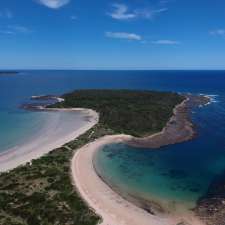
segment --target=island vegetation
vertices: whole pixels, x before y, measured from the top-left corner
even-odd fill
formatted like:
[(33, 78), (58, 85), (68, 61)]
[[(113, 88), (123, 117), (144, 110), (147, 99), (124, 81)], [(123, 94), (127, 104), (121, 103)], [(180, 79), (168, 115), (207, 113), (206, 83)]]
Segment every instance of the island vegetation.
[(50, 107), (71, 108), (78, 107), (95, 109), (100, 115), (100, 120), (97, 125), (78, 138), (74, 140), (38, 159), (17, 168), (9, 172), (0, 174), (0, 225), (88, 225), (93, 225), (98, 223), (100, 219), (85, 203), (81, 198), (71, 182), (70, 173), (70, 161), (75, 151), (83, 145), (107, 134), (125, 133), (137, 136), (144, 136), (161, 130), (165, 125), (173, 113), (173, 108), (184, 100), (184, 97), (175, 93), (168, 93), (148, 91), (106, 90), (80, 90), (61, 96), (66, 100)]
[(109, 128), (118, 133), (130, 134), (137, 137), (144, 136), (160, 131), (165, 125), (173, 113), (173, 108), (178, 104), (184, 100), (184, 97), (175, 93), (167, 92), (145, 91), (116, 90), (79, 90), (62, 96), (65, 101), (53, 105), (50, 107), (65, 108), (71, 107), (75, 108), (78, 107), (95, 109), (100, 115), (100, 122), (104, 127)]
[(3, 71), (0, 71), (0, 76), (7, 75), (15, 75), (19, 73), (18, 71), (12, 71), (7, 70)]

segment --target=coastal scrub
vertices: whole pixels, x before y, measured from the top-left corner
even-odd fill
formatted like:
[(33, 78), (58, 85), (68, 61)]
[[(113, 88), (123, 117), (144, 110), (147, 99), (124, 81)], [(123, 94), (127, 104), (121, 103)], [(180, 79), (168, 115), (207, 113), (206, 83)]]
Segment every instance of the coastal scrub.
[(80, 107), (93, 109), (100, 113), (100, 121), (97, 125), (78, 138), (66, 144), (60, 148), (54, 150), (39, 159), (33, 160), (32, 162), (0, 175), (0, 225), (54, 225), (58, 224), (69, 225), (94, 225), (98, 223), (100, 219), (86, 204), (81, 198), (78, 192), (75, 190), (70, 178), (70, 161), (76, 149), (105, 135), (109, 135), (119, 133), (125, 133), (140, 137), (148, 135), (161, 130), (166, 124), (173, 113), (174, 107), (183, 101), (184, 97), (174, 93), (169, 93), (145, 91), (109, 90), (82, 90), (61, 96), (66, 100), (51, 107), (70, 108)]

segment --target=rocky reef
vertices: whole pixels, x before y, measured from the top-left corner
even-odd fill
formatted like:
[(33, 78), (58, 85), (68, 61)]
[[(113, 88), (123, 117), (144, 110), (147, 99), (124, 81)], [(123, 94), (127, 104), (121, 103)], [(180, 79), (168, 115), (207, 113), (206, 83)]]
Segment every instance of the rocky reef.
[(199, 217), (208, 225), (225, 225), (225, 171), (220, 175), (213, 180), (207, 192), (203, 197), (199, 199), (196, 207), (194, 210)]

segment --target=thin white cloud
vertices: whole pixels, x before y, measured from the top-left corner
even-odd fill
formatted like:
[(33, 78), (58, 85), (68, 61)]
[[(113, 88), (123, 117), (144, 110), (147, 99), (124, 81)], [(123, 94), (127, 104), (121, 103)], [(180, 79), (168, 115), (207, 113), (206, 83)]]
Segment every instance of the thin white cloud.
[(134, 33), (118, 32), (107, 32), (106, 31), (105, 36), (109, 38), (121, 39), (130, 40), (137, 41), (141, 41), (142, 39), (143, 38), (139, 35)]
[(33, 32), (28, 28), (23, 26), (17, 25), (10, 25), (12, 26), (8, 26), (8, 28), (16, 32), (21, 33), (28, 33)]
[(215, 29), (217, 30), (210, 31), (210, 33), (211, 35), (225, 37), (225, 29)]
[(138, 16), (134, 13), (128, 13), (128, 7), (124, 4), (113, 4), (114, 9), (113, 12), (107, 14), (109, 15), (113, 18), (115, 19), (122, 20), (127, 20), (136, 18)]
[(8, 26), (0, 28), (0, 33), (3, 34), (7, 35), (22, 34), (28, 34), (32, 32), (33, 31), (28, 28), (23, 26), (17, 25), (8, 25)]
[(70, 0), (36, 0), (37, 2), (49, 8), (53, 9), (57, 9), (62, 7), (70, 2)]
[(4, 18), (9, 19), (13, 18), (13, 14), (9, 9), (5, 9), (1, 11), (0, 12), (0, 18)]
[(164, 12), (168, 11), (168, 8), (159, 8), (161, 9), (151, 10), (147, 9), (141, 10), (136, 10), (136, 14), (140, 17), (147, 19), (152, 19), (156, 17), (158, 15)]
[(164, 45), (176, 45), (180, 44), (180, 42), (171, 40), (163, 39), (165, 40), (158, 40), (150, 42), (153, 44)]
[(139, 18), (150, 19), (154, 18), (155, 16), (168, 10), (167, 8), (154, 9), (146, 9), (148, 8), (140, 9), (136, 9), (132, 11), (130, 11), (127, 5), (123, 4), (113, 4), (113, 11), (107, 14), (114, 19), (121, 20), (130, 20)]
[(162, 5), (168, 4), (170, 1), (168, 0), (161, 0), (160, 3)]
[(0, 29), (0, 34), (9, 35), (11, 35), (16, 34), (14, 32), (9, 30), (3, 30), (5, 29), (1, 30)]
[(159, 8), (161, 9), (152, 10), (153, 14), (156, 14), (161, 13), (169, 10), (167, 9), (169, 8)]

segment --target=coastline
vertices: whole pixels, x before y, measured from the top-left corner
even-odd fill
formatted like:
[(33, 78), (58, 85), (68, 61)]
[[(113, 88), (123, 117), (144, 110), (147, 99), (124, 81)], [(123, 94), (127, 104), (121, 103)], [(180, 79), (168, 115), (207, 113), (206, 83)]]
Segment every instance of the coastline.
[(190, 221), (192, 225), (203, 225), (203, 223), (196, 218), (191, 212), (189, 214), (188, 212), (178, 216), (178, 215), (159, 213), (153, 215), (145, 210), (126, 200), (113, 190), (99, 177), (94, 168), (93, 161), (93, 157), (102, 146), (114, 142), (120, 142), (127, 141), (131, 137), (126, 135), (113, 135), (111, 136), (106, 136), (99, 139), (94, 142), (90, 143), (79, 149), (78, 149), (73, 158), (71, 166), (73, 182), (75, 186), (79, 192), (81, 196), (87, 203), (96, 213), (102, 217), (101, 225), (140, 225), (138, 224), (147, 225), (173, 225), (181, 223), (181, 224), (188, 225)]
[(71, 164), (72, 177), (74, 184), (83, 198), (92, 209), (103, 218), (102, 225), (118, 225), (122, 224), (137, 225), (141, 224), (143, 225), (147, 224), (158, 225), (169, 225), (180, 224), (184, 225), (188, 224), (197, 225), (203, 225), (204, 223), (199, 220), (193, 213), (188, 211), (181, 215), (158, 213), (154, 215), (143, 209), (138, 207), (125, 199), (117, 193), (112, 190), (101, 178), (97, 173), (94, 166), (93, 160), (98, 151), (106, 144), (117, 143), (122, 142), (132, 146), (141, 147), (158, 148), (162, 146), (186, 141), (192, 139), (196, 134), (193, 126), (189, 119), (189, 114), (193, 106), (198, 106), (207, 104), (209, 102), (209, 98), (200, 96), (195, 98), (190, 95), (188, 95), (182, 103), (176, 106), (170, 119), (165, 127), (161, 132), (152, 135), (148, 137), (138, 138), (123, 134), (119, 135), (105, 136), (96, 140), (95, 141), (84, 146), (76, 151)]
[[(59, 113), (54, 120), (45, 127), (45, 129), (36, 136), (33, 137), (26, 143), (11, 149), (5, 151), (0, 154), (0, 172), (5, 172), (15, 168), (18, 166), (23, 165), (30, 162), (34, 159), (40, 158), (42, 156), (46, 154), (54, 149), (58, 148), (70, 141), (76, 138), (94, 126), (98, 121), (98, 114), (94, 110), (88, 109), (79, 108), (63, 109), (50, 109), (42, 108), (41, 111), (51, 112), (55, 113)], [(73, 124), (68, 122), (63, 128), (60, 128), (63, 123), (65, 124), (62, 117), (60, 113), (81, 113), (83, 118), (82, 124), (76, 127), (76, 120)], [(58, 132), (54, 133), (55, 130), (58, 130)], [(76, 116), (75, 114), (72, 116)]]
[(191, 111), (193, 107), (198, 106), (206, 105), (210, 102), (210, 98), (206, 96), (201, 96), (185, 95), (185, 99), (182, 103), (177, 105), (173, 110), (173, 114), (162, 131), (146, 137), (140, 138), (132, 137), (130, 140), (126, 141), (126, 144), (136, 147), (142, 148), (152, 148), (156, 149), (166, 145), (175, 144), (183, 142), (188, 141), (194, 138), (197, 134), (191, 121), (190, 116)]
[[(119, 135), (105, 136), (98, 139), (93, 142), (86, 145), (77, 150), (72, 160), (72, 178), (79, 192), (83, 198), (93, 210), (103, 218), (102, 225), (118, 225), (122, 224), (137, 225), (141, 224), (146, 225), (150, 223), (153, 225), (171, 225), (178, 224), (187, 225), (186, 221), (191, 222), (192, 225), (204, 225), (190, 213), (184, 214), (178, 217), (172, 214), (166, 215), (162, 213), (154, 215), (126, 200), (117, 193), (112, 190), (98, 175), (95, 170), (93, 164), (93, 157), (101, 147), (101, 146), (115, 142), (124, 142), (133, 145), (137, 145), (137, 140), (139, 145), (139, 147), (146, 146), (150, 142), (159, 136), (164, 134), (168, 127), (175, 124), (173, 121), (174, 114), (163, 130), (146, 138), (135, 138), (129, 135)], [(79, 108), (64, 108), (60, 109), (56, 108), (48, 108), (40, 106), (33, 109), (35, 110), (46, 111), (72, 112), (75, 111), (84, 111), (90, 114), (91, 118), (92, 118), (86, 125), (67, 136), (60, 136), (57, 143), (53, 142), (53, 146), (48, 148), (39, 148), (37, 152), (32, 152), (28, 154), (21, 154), (21, 161), (17, 156), (17, 160), (13, 159), (17, 165), (13, 164), (9, 165), (13, 168), (24, 163), (29, 162), (33, 159), (38, 158), (52, 150), (72, 140), (85, 132), (98, 123), (98, 115), (94, 110)], [(173, 143), (162, 143), (160, 146), (188, 140), (194, 137), (194, 130), (191, 123), (186, 118), (182, 121), (188, 123), (186, 125), (189, 132), (184, 134), (189, 134), (188, 138), (184, 135), (185, 139), (173, 140)], [(177, 118), (177, 114), (182, 113), (183, 107), (185, 107), (188, 99), (186, 99), (174, 109), (175, 118)], [(189, 110), (185, 110), (185, 116)], [(180, 106), (182, 110), (177, 110)], [(176, 130), (179, 126), (175, 126)], [(94, 190), (98, 190), (97, 194)], [(142, 146), (140, 143), (145, 143)], [(148, 141), (144, 142), (143, 139)], [(11, 169), (10, 167), (5, 170)]]

